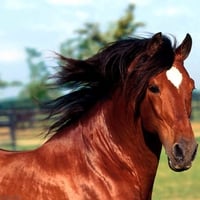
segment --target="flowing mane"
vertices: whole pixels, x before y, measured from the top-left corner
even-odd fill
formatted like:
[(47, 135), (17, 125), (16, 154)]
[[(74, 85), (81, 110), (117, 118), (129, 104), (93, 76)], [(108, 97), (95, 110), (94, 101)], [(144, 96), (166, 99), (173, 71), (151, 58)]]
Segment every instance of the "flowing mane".
[[(173, 46), (169, 38), (165, 36), (162, 36), (162, 43), (159, 49), (154, 56), (149, 55), (149, 52), (145, 51), (151, 38), (130, 38), (121, 40), (110, 44), (95, 55), (85, 60), (77, 60), (59, 55), (59, 58), (62, 64), (60, 65), (59, 70), (53, 78), (56, 80), (54, 85), (70, 90), (70, 92), (48, 103), (46, 106), (50, 111), (49, 118), (54, 118), (54, 123), (49, 127), (49, 132), (57, 132), (76, 121), (96, 103), (101, 100), (109, 97), (121, 83), (124, 88), (122, 88), (126, 93), (126, 95), (134, 94), (135, 104), (135, 118), (139, 115), (139, 106), (144, 96), (148, 81), (151, 77), (171, 67), (174, 60), (174, 51), (175, 45)], [(126, 73), (131, 64), (133, 65), (130, 74)]]

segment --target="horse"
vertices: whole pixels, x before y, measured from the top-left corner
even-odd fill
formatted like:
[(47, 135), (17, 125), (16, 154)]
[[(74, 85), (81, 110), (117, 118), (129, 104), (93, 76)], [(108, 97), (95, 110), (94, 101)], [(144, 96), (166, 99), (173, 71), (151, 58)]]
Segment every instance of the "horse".
[(150, 36), (125, 38), (110, 44), (88, 59), (74, 59), (57, 54), (60, 60), (58, 69), (54, 76), (55, 86), (63, 89), (67, 88), (67, 92), (46, 104), (49, 111), (49, 120), (51, 124), (47, 133), (49, 139), (42, 145), (36, 149), (22, 152), (16, 152), (0, 150), (0, 199), (27, 200), (56, 200), (108, 200), (112, 199), (119, 200), (151, 200), (153, 185), (159, 161), (162, 145), (166, 152), (169, 167), (176, 172), (180, 172), (190, 168), (197, 152), (197, 143), (190, 123), (192, 90), (194, 89), (194, 82), (184, 67), (184, 61), (191, 51), (192, 41), (191, 35), (187, 34), (181, 44), (177, 46), (176, 39), (159, 33)]

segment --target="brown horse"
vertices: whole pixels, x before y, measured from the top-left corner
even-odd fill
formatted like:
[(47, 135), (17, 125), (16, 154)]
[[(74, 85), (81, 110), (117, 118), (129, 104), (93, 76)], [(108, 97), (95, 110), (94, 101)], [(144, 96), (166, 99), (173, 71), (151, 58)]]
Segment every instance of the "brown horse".
[(83, 60), (75, 60), (60, 56), (62, 63), (59, 71), (55, 76), (58, 86), (70, 88), (70, 92), (49, 103), (47, 107), (51, 108), (51, 119), (55, 120), (49, 130), (52, 136), (46, 143), (36, 150), (25, 152), (16, 152), (0, 151), (0, 199), (25, 200), (69, 200), (111, 200), (144, 200), (151, 199), (152, 189), (158, 165), (162, 145), (164, 146), (169, 161), (169, 165), (172, 170), (181, 171), (189, 169), (197, 151), (197, 146), (190, 123), (191, 105), (191, 96), (194, 86), (194, 82), (189, 76), (183, 65), (191, 49), (192, 40), (189, 34), (177, 48), (171, 42), (169, 38), (159, 33), (149, 38), (130, 38), (113, 43), (89, 59)]

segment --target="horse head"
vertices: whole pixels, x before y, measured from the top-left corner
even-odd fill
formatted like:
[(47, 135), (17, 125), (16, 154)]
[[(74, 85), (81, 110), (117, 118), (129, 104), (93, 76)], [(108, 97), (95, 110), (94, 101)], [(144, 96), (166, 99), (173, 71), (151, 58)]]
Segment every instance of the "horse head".
[[(194, 88), (194, 81), (191, 79), (184, 66), (184, 61), (188, 56), (190, 52), (192, 44), (191, 36), (188, 33), (183, 41), (174, 51), (174, 60), (172, 65), (169, 69), (165, 70), (150, 78), (144, 99), (141, 105), (141, 116), (143, 129), (149, 134), (157, 134), (166, 151), (170, 168), (176, 171), (182, 171), (190, 168), (191, 164), (195, 157), (197, 149), (197, 145), (190, 122), (192, 92)], [(161, 34), (156, 34), (152, 39), (149, 46), (150, 55), (155, 53), (162, 42)]]

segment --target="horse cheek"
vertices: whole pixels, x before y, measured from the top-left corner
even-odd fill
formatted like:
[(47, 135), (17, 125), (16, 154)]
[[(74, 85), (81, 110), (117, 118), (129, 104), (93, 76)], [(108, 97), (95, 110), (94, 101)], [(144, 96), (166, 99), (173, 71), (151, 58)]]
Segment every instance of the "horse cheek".
[(161, 113), (161, 109), (160, 109), (162, 105), (161, 99), (157, 96), (153, 94), (149, 93), (148, 92), (141, 106), (141, 110), (142, 124), (143, 128), (147, 131), (151, 133), (158, 133), (158, 129), (160, 126)]

